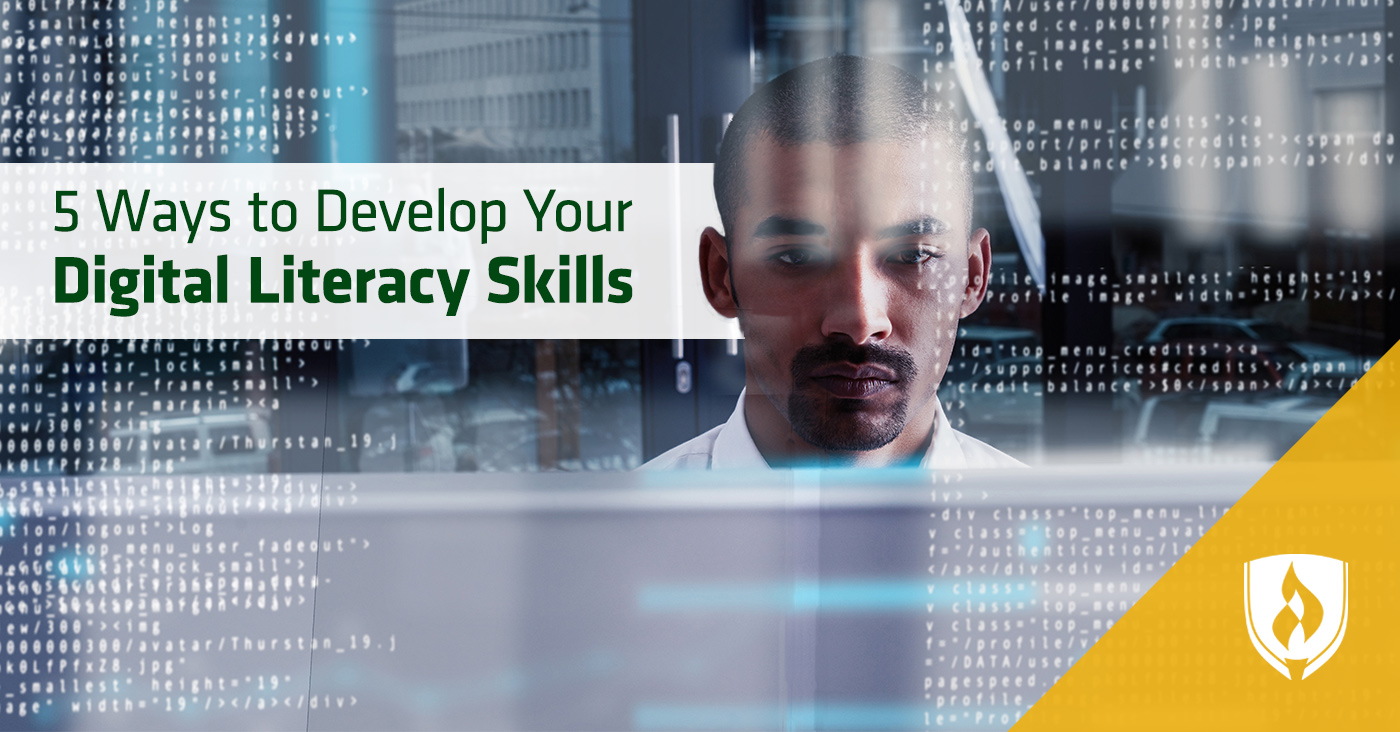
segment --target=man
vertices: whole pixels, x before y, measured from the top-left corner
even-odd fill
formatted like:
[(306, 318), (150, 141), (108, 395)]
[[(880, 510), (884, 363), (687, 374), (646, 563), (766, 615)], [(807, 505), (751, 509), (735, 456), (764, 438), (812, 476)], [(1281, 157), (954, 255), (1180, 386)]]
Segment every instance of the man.
[(935, 394), (949, 363), (959, 320), (975, 311), (986, 293), (990, 262), (989, 233), (970, 229), (972, 193), (961, 137), (951, 116), (927, 93), (919, 80), (893, 67), (860, 57), (836, 56), (788, 71), (755, 93), (737, 112), (721, 145), (713, 182), (725, 235), (707, 227), (700, 239), (700, 268), (706, 297), (721, 315), (738, 318), (745, 340), (746, 387), (729, 421), (651, 460), (645, 468), (747, 468), (817, 466), (965, 468), (1020, 466), (1016, 460), (951, 428)]

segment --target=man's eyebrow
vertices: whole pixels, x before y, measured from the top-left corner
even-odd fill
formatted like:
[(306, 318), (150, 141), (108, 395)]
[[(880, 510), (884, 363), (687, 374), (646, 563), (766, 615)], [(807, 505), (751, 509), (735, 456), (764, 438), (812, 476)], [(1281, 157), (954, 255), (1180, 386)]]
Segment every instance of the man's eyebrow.
[(942, 233), (948, 229), (947, 223), (933, 216), (922, 216), (922, 217), (889, 227), (878, 232), (877, 239), (890, 239), (911, 236)]
[(777, 215), (772, 215), (757, 225), (753, 235), (755, 238), (766, 237), (793, 236), (817, 236), (826, 234), (827, 232), (824, 226), (810, 220), (789, 218)]

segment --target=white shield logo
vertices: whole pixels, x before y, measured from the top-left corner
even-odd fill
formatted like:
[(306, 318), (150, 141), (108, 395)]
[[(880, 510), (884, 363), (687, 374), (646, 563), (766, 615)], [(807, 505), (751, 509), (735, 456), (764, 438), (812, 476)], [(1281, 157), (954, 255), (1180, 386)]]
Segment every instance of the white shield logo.
[(1319, 555), (1286, 554), (1261, 558), (1245, 563), (1245, 618), (1250, 639), (1262, 658), (1287, 678), (1298, 680), (1307, 678), (1336, 652), (1342, 641), (1346, 629), (1348, 609), (1348, 563)]

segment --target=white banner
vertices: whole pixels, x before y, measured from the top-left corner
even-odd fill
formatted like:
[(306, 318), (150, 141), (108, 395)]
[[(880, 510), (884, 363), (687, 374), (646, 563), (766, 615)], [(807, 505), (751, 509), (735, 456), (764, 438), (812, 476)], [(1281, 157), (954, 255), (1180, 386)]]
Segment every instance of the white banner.
[(708, 165), (611, 164), (253, 165), (9, 165), (0, 166), (0, 338), (737, 338), (738, 325), (715, 314), (703, 297), (697, 264), (699, 235), (706, 225), (719, 226)]

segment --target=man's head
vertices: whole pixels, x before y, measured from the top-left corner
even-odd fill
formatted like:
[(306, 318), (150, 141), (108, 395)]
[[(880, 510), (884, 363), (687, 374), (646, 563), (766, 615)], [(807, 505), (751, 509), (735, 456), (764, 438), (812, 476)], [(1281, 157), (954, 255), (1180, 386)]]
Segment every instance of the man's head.
[(891, 66), (857, 57), (837, 56), (791, 70), (755, 93), (738, 111), (725, 136), (715, 171), (715, 191), (726, 235), (709, 228), (701, 237), (700, 260), (706, 296), (720, 314), (738, 318), (746, 339), (746, 370), (750, 391), (760, 390), (768, 399), (745, 409), (758, 444), (793, 456), (819, 453), (857, 462), (867, 454), (912, 455), (927, 441), (936, 416), (936, 391), (950, 357), (958, 320), (976, 310), (985, 292), (990, 256), (986, 231), (971, 232), (971, 186), (960, 132), (952, 116), (925, 92), (921, 81)]

